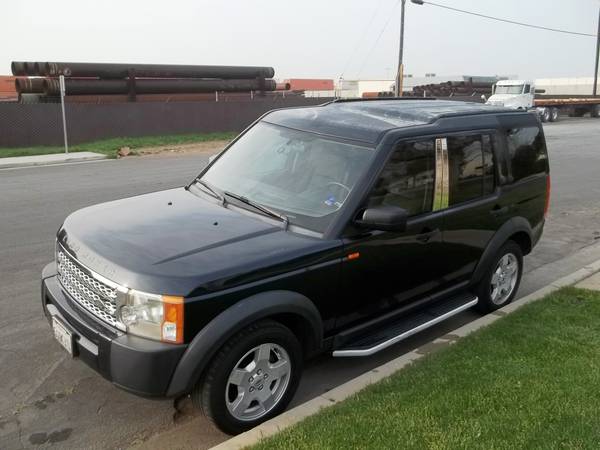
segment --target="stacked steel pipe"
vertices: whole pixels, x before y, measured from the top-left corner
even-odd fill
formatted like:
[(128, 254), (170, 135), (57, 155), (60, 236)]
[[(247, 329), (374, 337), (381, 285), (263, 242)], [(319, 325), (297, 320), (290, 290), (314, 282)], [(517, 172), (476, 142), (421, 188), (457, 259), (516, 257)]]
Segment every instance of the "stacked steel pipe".
[(472, 78), (464, 81), (451, 81), (434, 84), (427, 84), (413, 87), (412, 95), (420, 97), (425, 96), (443, 97), (462, 96), (466, 96), (491, 95), (493, 85), (497, 80), (482, 81), (474, 80)]
[(14, 83), (18, 94), (40, 94), (51, 97), (60, 95), (59, 75), (65, 76), (65, 95), (112, 95), (127, 94), (133, 101), (138, 94), (187, 94), (225, 92), (247, 92), (254, 91), (263, 92), (287, 88), (276, 84), (272, 78), (275, 70), (271, 67), (247, 66), (211, 66), (135, 64), (88, 63), (34, 62), (15, 62), (11, 64), (12, 73), (18, 77)]

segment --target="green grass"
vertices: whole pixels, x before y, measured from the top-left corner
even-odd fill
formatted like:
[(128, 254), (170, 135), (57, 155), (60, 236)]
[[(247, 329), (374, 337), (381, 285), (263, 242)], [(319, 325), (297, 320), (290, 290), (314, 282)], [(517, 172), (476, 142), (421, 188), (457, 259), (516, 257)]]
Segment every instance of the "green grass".
[(406, 449), (600, 449), (600, 293), (572, 288), (565, 288), (502, 319), (451, 346), (429, 355), (382, 381), (257, 445), (255, 449)]
[[(123, 137), (100, 140), (82, 144), (74, 145), (69, 147), (70, 152), (90, 151), (105, 154), (112, 157), (116, 157), (116, 152), (122, 147), (128, 146), (132, 149), (168, 145), (186, 144), (198, 142), (203, 142), (219, 140), (230, 140), (234, 138), (237, 133), (231, 132), (217, 132), (213, 133), (189, 134), (136, 137)], [(35, 147), (18, 147), (12, 148), (0, 147), (0, 158), (6, 157), (29, 156), (64, 152), (64, 146), (37, 146)]]

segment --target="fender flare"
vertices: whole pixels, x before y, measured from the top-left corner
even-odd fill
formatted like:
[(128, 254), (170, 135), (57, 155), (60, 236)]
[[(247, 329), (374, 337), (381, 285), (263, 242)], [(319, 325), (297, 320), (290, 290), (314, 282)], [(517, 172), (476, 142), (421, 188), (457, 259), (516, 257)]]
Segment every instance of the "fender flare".
[(229, 338), (249, 325), (261, 319), (280, 314), (290, 314), (298, 316), (304, 321), (312, 335), (312, 346), (316, 347), (320, 346), (323, 339), (323, 328), (321, 316), (314, 304), (306, 297), (296, 292), (281, 290), (261, 293), (248, 297), (236, 303), (221, 313), (208, 323), (194, 338), (183, 355), (176, 368), (168, 388), (167, 396), (172, 397), (191, 391), (200, 378), (203, 372), (216, 353)]
[(489, 266), (499, 250), (506, 242), (513, 235), (520, 232), (526, 232), (533, 244), (533, 232), (530, 224), (527, 219), (520, 217), (515, 217), (503, 224), (493, 236), (484, 251), (476, 267), (471, 280), (471, 285), (478, 283), (483, 277)]

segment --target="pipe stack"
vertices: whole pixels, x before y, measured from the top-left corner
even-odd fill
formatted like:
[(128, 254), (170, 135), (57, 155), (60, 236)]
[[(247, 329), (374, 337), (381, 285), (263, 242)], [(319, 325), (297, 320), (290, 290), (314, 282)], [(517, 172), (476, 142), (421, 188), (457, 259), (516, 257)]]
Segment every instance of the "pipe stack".
[(449, 81), (436, 84), (428, 84), (413, 87), (412, 94), (414, 96), (420, 97), (427, 96), (442, 97), (463, 96), (479, 96), (483, 94), (487, 96), (491, 95), (493, 84), (498, 80), (484, 80), (474, 79), (474, 77), (470, 77), (462, 81)]
[(277, 85), (273, 79), (274, 71), (273, 67), (244, 66), (174, 65), (140, 64), (89, 63), (54, 62), (22, 62), (16, 61), (11, 64), (13, 74), (20, 77), (15, 82), (15, 88), (19, 94), (41, 94), (48, 97), (60, 96), (59, 75), (65, 76), (65, 96), (90, 95), (128, 95), (130, 100), (134, 100), (137, 94), (188, 94), (226, 92), (247, 92), (254, 91), (265, 92), (285, 88), (286, 86)]

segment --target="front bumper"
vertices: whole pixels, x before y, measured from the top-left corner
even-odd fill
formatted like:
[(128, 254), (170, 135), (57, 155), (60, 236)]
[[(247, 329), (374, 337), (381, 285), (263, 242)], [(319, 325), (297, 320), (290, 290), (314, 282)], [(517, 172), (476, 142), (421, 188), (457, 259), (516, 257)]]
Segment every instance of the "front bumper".
[(187, 346), (164, 343), (126, 334), (107, 327), (76, 304), (61, 287), (56, 276), (56, 266), (52, 262), (44, 268), (42, 276), (42, 303), (45, 314), (51, 323), (53, 317), (57, 317), (73, 334), (74, 357), (79, 358), (115, 385), (138, 395), (157, 397), (165, 396), (175, 369)]

